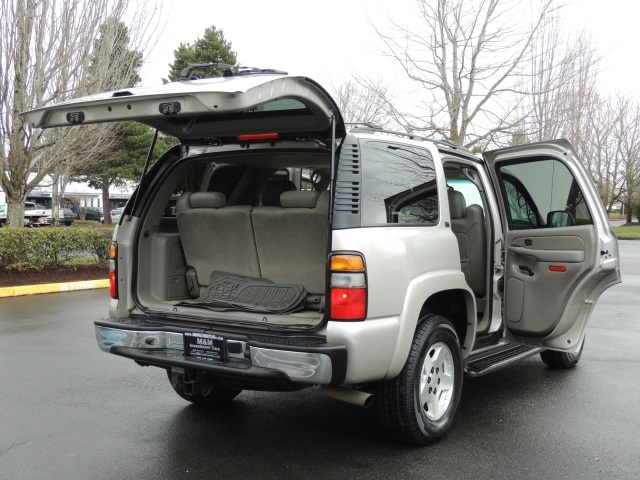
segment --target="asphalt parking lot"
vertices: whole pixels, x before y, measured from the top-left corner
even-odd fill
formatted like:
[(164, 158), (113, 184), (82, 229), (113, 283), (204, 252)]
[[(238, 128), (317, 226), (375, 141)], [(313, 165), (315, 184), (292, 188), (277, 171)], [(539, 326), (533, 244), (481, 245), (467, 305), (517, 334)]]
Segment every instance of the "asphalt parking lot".
[(313, 389), (292, 393), (245, 392), (225, 408), (203, 409), (190, 405), (173, 393), (163, 370), (138, 366), (131, 361), (100, 352), (94, 338), (92, 319), (107, 315), (107, 290), (102, 290), (0, 299), (0, 479), (50, 479), (298, 478), (525, 479), (635, 479), (640, 478), (640, 348), (640, 242), (620, 241), (624, 283), (607, 290), (594, 310), (581, 363), (572, 371), (549, 371), (537, 356), (482, 378), (466, 379), (461, 402), (452, 430), (442, 442), (422, 449), (390, 443), (380, 432), (373, 411), (340, 403)]

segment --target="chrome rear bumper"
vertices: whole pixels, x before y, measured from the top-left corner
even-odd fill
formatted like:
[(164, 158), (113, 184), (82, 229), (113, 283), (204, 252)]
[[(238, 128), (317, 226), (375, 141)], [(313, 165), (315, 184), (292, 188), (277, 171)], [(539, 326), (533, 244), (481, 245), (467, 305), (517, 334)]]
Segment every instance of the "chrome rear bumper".
[(114, 328), (96, 324), (96, 337), (100, 350), (133, 359), (140, 363), (159, 366), (164, 368), (173, 367), (188, 368), (205, 371), (227, 378), (284, 381), (293, 383), (319, 385), (338, 385), (343, 383), (346, 372), (346, 348), (342, 346), (298, 346), (267, 344), (257, 341), (226, 338), (225, 343), (228, 353), (226, 362), (206, 361), (184, 356), (184, 334), (177, 332), (128, 328)]

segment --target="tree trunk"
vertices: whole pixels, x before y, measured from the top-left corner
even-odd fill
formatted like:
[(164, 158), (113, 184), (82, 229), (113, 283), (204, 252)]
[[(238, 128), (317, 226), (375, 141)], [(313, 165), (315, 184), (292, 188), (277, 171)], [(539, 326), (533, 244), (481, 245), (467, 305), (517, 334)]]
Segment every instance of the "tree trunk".
[(59, 215), (60, 195), (58, 185), (59, 175), (53, 175), (52, 190), (52, 203), (51, 207), (52, 215), (52, 226), (60, 226)]
[(11, 197), (7, 194), (7, 226), (16, 228), (20, 227), (24, 227), (26, 191), (21, 197), (17, 203), (15, 197), (16, 196)]
[(107, 178), (103, 178), (102, 185), (102, 196), (103, 208), (104, 224), (108, 225), (112, 223), (111, 216), (110, 212), (112, 208), (111, 203), (109, 197), (109, 183)]

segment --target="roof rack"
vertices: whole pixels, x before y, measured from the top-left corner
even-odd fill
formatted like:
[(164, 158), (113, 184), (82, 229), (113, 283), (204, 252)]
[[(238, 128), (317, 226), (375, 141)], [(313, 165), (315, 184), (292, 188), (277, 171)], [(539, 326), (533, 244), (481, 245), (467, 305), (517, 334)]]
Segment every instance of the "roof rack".
[(201, 63), (197, 64), (191, 64), (182, 70), (179, 80), (193, 80), (199, 78), (191, 75), (194, 70), (206, 68), (209, 69), (214, 69), (222, 72), (222, 75), (218, 74), (217, 76), (227, 77), (251, 74), (280, 74), (287, 75), (287, 72), (271, 69), (262, 69), (254, 67), (249, 67), (237, 66), (224, 63)]
[(360, 127), (372, 129), (381, 131), (383, 130), (381, 126), (368, 122), (345, 122), (345, 126), (350, 127), (353, 129), (359, 128)]
[(402, 132), (384, 129), (379, 126), (363, 122), (356, 122), (354, 123), (346, 123), (347, 126), (354, 125), (356, 126), (349, 131), (376, 133), (382, 133), (407, 138), (411, 140), (428, 141), (440, 146), (456, 150), (461, 150), (472, 153), (469, 149), (446, 139), (438, 139)]

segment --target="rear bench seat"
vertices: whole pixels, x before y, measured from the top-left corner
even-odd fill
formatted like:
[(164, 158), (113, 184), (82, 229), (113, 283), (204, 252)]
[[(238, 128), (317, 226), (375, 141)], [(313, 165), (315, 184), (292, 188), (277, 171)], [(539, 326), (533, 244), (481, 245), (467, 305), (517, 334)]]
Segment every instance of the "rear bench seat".
[(183, 193), (176, 205), (178, 226), (187, 264), (195, 268), (199, 285), (208, 285), (211, 272), (215, 270), (260, 278), (260, 272), (251, 219), (252, 206), (225, 206), (226, 198), (222, 192), (197, 192), (195, 193)]
[(329, 192), (295, 191), (281, 193), (280, 202), (283, 207), (255, 207), (251, 214), (261, 273), (263, 277), (278, 283), (287, 283), (302, 284), (310, 294), (321, 295), (325, 294), (325, 280)]
[(176, 205), (178, 226), (187, 264), (196, 269), (198, 284), (208, 286), (210, 273), (214, 270), (249, 276), (266, 278), (277, 283), (302, 284), (310, 295), (325, 295), (325, 280), (329, 192), (289, 191), (280, 194), (281, 207), (225, 206), (226, 196), (218, 192), (183, 193)]

